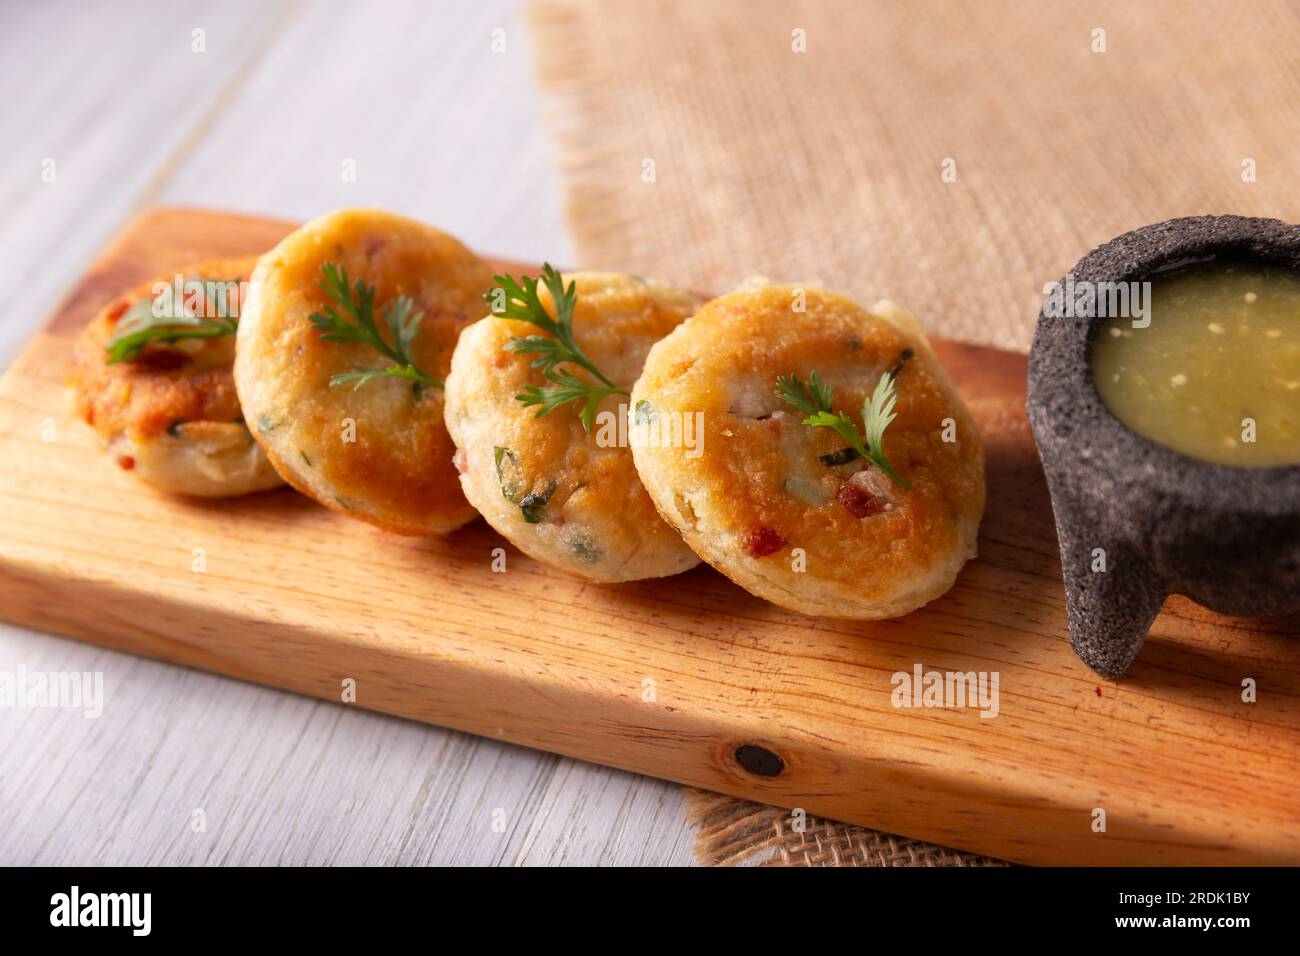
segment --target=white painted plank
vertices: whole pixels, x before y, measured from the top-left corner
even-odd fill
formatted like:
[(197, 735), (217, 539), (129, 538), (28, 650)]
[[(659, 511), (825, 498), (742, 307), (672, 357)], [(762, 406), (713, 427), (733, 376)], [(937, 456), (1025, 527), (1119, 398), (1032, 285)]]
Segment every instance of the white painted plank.
[[(145, 190), (189, 137), (202, 130), (202, 117), (214, 106), (255, 51), (243, 44), (229, 55), (199, 54), (190, 50), (196, 3), (121, 3), (89, 4), (52, 0), (48, 2), (6, 3), (0, 6), (0, 87), (6, 94), (5, 110), (0, 111), (0, 141), (5, 144), (0, 172), (4, 214), (0, 226), (0, 365), (4, 366), (131, 212), (140, 208)], [(252, 36), (259, 21), (257, 4), (210, 5), (210, 45), (225, 36)], [(45, 160), (53, 160), (54, 182), (42, 179)]]
[[(302, 219), (342, 206), (374, 206), (394, 209), (447, 229), (480, 251), (526, 260), (570, 261), (570, 243), (562, 224), (560, 183), (548, 164), (528, 41), (517, 5), (502, 2), (384, 3), (367, 5), (363, 14), (351, 3), (318, 2), (295, 9), (290, 32), (258, 61), (200, 144), (159, 192), (159, 201), (202, 205)], [(355, 182), (343, 179), (344, 160), (355, 161)], [(492, 51), (496, 30), (504, 50)]]

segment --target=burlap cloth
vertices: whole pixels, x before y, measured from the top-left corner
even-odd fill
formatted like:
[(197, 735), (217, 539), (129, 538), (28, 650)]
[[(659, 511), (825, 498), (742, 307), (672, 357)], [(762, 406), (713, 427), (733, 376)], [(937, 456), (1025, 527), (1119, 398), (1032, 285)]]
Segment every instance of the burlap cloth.
[[(910, 308), (933, 333), (1012, 348), (1027, 348), (1045, 284), (1064, 274), (1087, 250), (1125, 230), (1178, 215), (1236, 212), (1300, 221), (1300, 2), (1142, 2), (775, 2), (771, 0), (574, 0), (533, 4), (529, 16), (548, 114), (568, 188), (568, 206), (579, 264), (663, 277), (700, 290), (724, 291), (749, 275), (823, 284), (869, 302), (887, 296)], [(975, 861), (967, 855), (816, 820), (796, 834), (783, 811), (695, 796), (703, 860), (733, 861), (741, 850), (768, 851), (773, 863), (855, 862), (881, 865)]]

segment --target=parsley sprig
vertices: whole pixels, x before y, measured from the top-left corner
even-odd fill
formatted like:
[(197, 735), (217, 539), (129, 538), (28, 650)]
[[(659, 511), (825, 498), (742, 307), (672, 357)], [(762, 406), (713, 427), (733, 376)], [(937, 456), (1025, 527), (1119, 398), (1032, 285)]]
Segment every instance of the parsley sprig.
[[(494, 315), (530, 323), (548, 334), (515, 337), (506, 346), (507, 350), (519, 354), (537, 354), (530, 366), (542, 369), (545, 378), (553, 384), (543, 388), (530, 384), (516, 399), (527, 407), (539, 406), (535, 417), (541, 417), (570, 402), (583, 402), (578, 416), (585, 430), (590, 432), (597, 407), (604, 398), (613, 394), (630, 394), (628, 389), (618, 386), (598, 369), (577, 344), (572, 327), (574, 307), (577, 300), (575, 283), (570, 282), (566, 288), (561, 274), (549, 264), (543, 264), (541, 281), (550, 293), (555, 309), (554, 319), (547, 311), (538, 294), (539, 279), (525, 276), (518, 279), (505, 274), (492, 277), (499, 287), (485, 295)], [(568, 369), (556, 368), (565, 364), (579, 367), (598, 379), (601, 385), (588, 381)]]
[[(115, 364), (136, 360), (146, 346), (153, 344), (170, 344), (183, 339), (208, 339), (236, 334), (238, 323), (238, 317), (205, 317), (197, 314), (198, 307), (180, 303), (180, 315), (157, 315), (153, 298), (145, 298), (135, 303), (119, 320), (115, 333), (106, 344), (107, 364)], [(203, 281), (222, 281), (190, 277)]]
[[(896, 417), (894, 409), (896, 398), (893, 376), (888, 372), (883, 374), (871, 396), (863, 403), (862, 414), (866, 435), (860, 435), (856, 425), (847, 413), (832, 411), (832, 388), (821, 380), (818, 372), (813, 370), (806, 384), (795, 374), (777, 377), (777, 393), (783, 401), (806, 414), (803, 425), (830, 428), (845, 440), (856, 455), (874, 464), (889, 477), (904, 488), (910, 488), (911, 484), (900, 477), (889, 464), (883, 450), (883, 434)], [(822, 461), (832, 457), (832, 464), (843, 464), (855, 457), (823, 456)]]
[(423, 311), (415, 311), (413, 299), (402, 295), (383, 306), (382, 315), (392, 337), (392, 344), (385, 339), (376, 322), (374, 305), (377, 288), (358, 279), (353, 285), (344, 266), (328, 261), (322, 265), (321, 289), (339, 306), (326, 306), (321, 312), (312, 312), (309, 317), (314, 327), (323, 332), (322, 339), (329, 341), (363, 343), (393, 361), (391, 366), (379, 368), (351, 364), (352, 371), (331, 376), (331, 387), (354, 382), (354, 390), (375, 378), (396, 377), (411, 379), (415, 388), (426, 385), (442, 388), (444, 383), (418, 368), (410, 354), (411, 346), (419, 332)]

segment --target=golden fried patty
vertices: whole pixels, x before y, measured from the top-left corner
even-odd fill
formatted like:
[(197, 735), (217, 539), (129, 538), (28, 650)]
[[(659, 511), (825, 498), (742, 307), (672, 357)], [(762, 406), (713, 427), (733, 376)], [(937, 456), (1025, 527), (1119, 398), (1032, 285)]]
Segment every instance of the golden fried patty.
[(180, 314), (175, 307), (189, 304), (193, 312), (239, 318), (239, 283), (248, 281), (256, 256), (196, 263), (134, 288), (109, 303), (91, 321), (76, 342), (70, 376), (76, 413), (94, 428), (117, 463), (145, 481), (170, 492), (207, 497), (238, 495), (274, 487), (282, 483), (245, 426), (233, 379), (234, 335), (149, 343), (132, 360), (110, 363), (108, 345), (119, 335), (151, 316), (164, 286), (174, 286), (176, 279), (220, 282), (229, 296), (188, 295), (183, 284), (181, 301), (161, 311), (164, 316)]
[(289, 483), (328, 507), (392, 531), (408, 534), (448, 533), (476, 516), (463, 495), (452, 460), (453, 448), (443, 421), (443, 388), (406, 377), (379, 377), (366, 382), (331, 385), (331, 378), (363, 368), (383, 370), (396, 364), (367, 342), (331, 340), (311, 319), (332, 309), (346, 320), (348, 310), (321, 287), (326, 263), (345, 269), (351, 285), (373, 287), (372, 320), (390, 347), (395, 339), (384, 312), (409, 298), (415, 333), (408, 350), (416, 368), (439, 381), (446, 377), (455, 340), (465, 326), (488, 312), (483, 297), (491, 286), (491, 272), (485, 263), (453, 237), (405, 217), (374, 210), (345, 210), (323, 216), (299, 228), (263, 257), (254, 271), (238, 334), (235, 379), (249, 426), (274, 466)]
[[(811, 287), (765, 286), (713, 299), (652, 349), (632, 394), (633, 406), (652, 419), (703, 412), (705, 439), (703, 454), (693, 459), (672, 446), (636, 446), (633, 451), (640, 477), (659, 509), (700, 556), (751, 592), (784, 607), (814, 615), (871, 619), (898, 617), (945, 593), (974, 551), (985, 498), (984, 461), (979, 437), (967, 410), (912, 317), (885, 303), (868, 312), (847, 298)], [(887, 461), (911, 489), (898, 485), (877, 466), (846, 454), (846, 441), (832, 430), (802, 425), (804, 415), (777, 396), (776, 378), (794, 374), (806, 382), (814, 370), (833, 390), (832, 406), (862, 428), (862, 406), (885, 372), (895, 373), (897, 418), (883, 433)]]
[[(464, 330), (456, 347), (446, 390), (446, 425), (458, 449), (456, 460), (466, 497), (498, 531), (526, 553), (543, 563), (594, 581), (615, 582), (675, 574), (698, 564), (698, 558), (660, 518), (635, 471), (626, 427), (627, 395), (610, 395), (602, 400), (590, 433), (584, 430), (578, 415), (580, 404), (566, 404), (539, 418), (537, 408), (526, 406), (515, 398), (529, 386), (547, 387), (541, 371), (531, 366), (535, 356), (506, 351), (513, 338), (539, 334), (535, 325), (492, 315)], [(650, 347), (692, 313), (699, 300), (665, 283), (608, 273), (575, 273), (564, 278), (577, 287), (573, 326), (575, 340), (600, 371), (617, 384), (628, 388), (639, 375)], [(543, 286), (538, 286), (543, 304), (554, 315), (554, 304)]]

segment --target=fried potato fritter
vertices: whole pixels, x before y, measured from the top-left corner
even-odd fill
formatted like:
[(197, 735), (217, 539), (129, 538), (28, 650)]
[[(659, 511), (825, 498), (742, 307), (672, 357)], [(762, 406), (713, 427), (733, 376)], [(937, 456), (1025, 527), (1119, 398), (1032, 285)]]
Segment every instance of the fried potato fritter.
[[(872, 619), (899, 617), (948, 591), (965, 562), (973, 557), (985, 499), (984, 459), (980, 439), (966, 406), (946, 376), (913, 318), (885, 302), (868, 311), (846, 297), (810, 287), (768, 285), (735, 292), (711, 301), (651, 350), (631, 400), (651, 418), (703, 412), (704, 454), (692, 459), (676, 447), (635, 446), (633, 456), (643, 483), (660, 511), (702, 558), (753, 593), (786, 608), (817, 616)], [(803, 425), (805, 414), (783, 401), (776, 389), (777, 376), (797, 375), (806, 382), (814, 370), (832, 390), (832, 412), (844, 411), (860, 431), (863, 405), (887, 371), (895, 377), (897, 417), (884, 433), (883, 448), (889, 464), (912, 487), (906, 488), (854, 453), (833, 429)]]
[[(527, 387), (548, 385), (532, 356), (506, 351), (512, 339), (538, 334), (530, 323), (493, 315), (465, 329), (456, 345), (446, 391), (446, 423), (458, 450), (456, 459), (465, 495), (498, 532), (539, 562), (596, 582), (618, 582), (676, 574), (699, 563), (697, 557), (659, 516), (635, 472), (626, 425), (628, 395), (610, 395), (600, 401), (591, 432), (584, 431), (575, 404), (563, 405), (542, 416), (516, 399)], [(610, 273), (576, 273), (564, 277), (576, 285), (577, 297), (573, 319), (574, 336), (588, 358), (617, 385), (631, 387), (652, 345), (690, 315), (700, 300), (665, 283)], [(538, 295), (553, 316), (555, 303), (541, 284)]]
[(408, 377), (381, 377), (360, 383), (331, 384), (331, 379), (359, 368), (381, 369), (394, 363), (365, 341), (335, 341), (313, 323), (311, 316), (332, 309), (347, 318), (347, 310), (321, 286), (326, 262), (345, 269), (352, 282), (374, 287), (373, 320), (388, 345), (395, 341), (384, 311), (409, 298), (414, 335), (408, 346), (415, 367), (439, 382), (446, 377), (457, 336), (464, 327), (488, 312), (483, 298), (492, 284), (488, 265), (452, 236), (413, 220), (378, 210), (345, 210), (325, 215), (299, 228), (263, 257), (254, 271), (238, 334), (235, 380), (250, 428), (278, 472), (294, 487), (332, 509), (394, 532), (415, 535), (449, 533), (477, 516), (463, 495), (452, 459), (454, 449), (443, 421), (443, 389)]
[[(230, 334), (147, 344), (130, 361), (110, 362), (109, 346), (122, 329), (153, 308), (163, 286), (174, 286), (176, 274), (187, 280), (201, 279), (231, 286), (231, 295), (219, 303), (227, 318), (239, 317), (239, 283), (246, 283), (257, 260), (247, 257), (201, 262), (133, 288), (106, 305), (87, 326), (76, 343), (70, 379), (76, 414), (93, 427), (118, 465), (152, 485), (169, 492), (202, 497), (234, 496), (275, 487), (283, 483), (245, 426), (233, 379), (235, 337)], [(201, 295), (191, 302), (200, 311), (217, 304), (218, 297)]]

